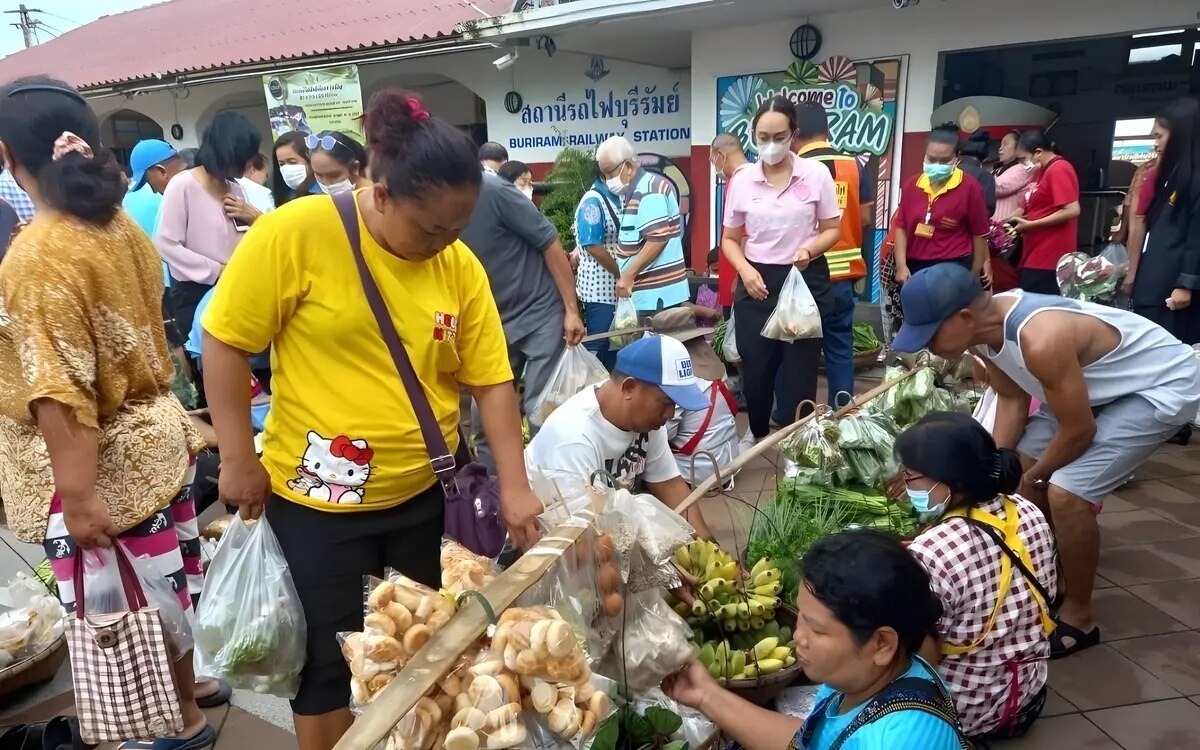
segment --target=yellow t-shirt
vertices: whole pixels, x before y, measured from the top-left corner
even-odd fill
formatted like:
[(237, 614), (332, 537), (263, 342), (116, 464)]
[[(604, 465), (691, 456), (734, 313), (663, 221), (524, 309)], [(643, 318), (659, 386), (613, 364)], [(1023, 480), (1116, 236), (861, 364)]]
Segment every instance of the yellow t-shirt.
[[(342, 223), (330, 197), (316, 196), (296, 200), (259, 219), (242, 241), (225, 270), (201, 321), (205, 330), (220, 341), (249, 353), (272, 347), (272, 404), (264, 429), (263, 460), (278, 496), (321, 510), (337, 512), (380, 509), (395, 506), (429, 488), (435, 479), (416, 417), (366, 299)], [(483, 267), (464, 243), (456, 242), (427, 262), (409, 262), (387, 253), (372, 237), (359, 219), (364, 254), (452, 451), (458, 445), (459, 387), (499, 385), (513, 380), (501, 322)]]

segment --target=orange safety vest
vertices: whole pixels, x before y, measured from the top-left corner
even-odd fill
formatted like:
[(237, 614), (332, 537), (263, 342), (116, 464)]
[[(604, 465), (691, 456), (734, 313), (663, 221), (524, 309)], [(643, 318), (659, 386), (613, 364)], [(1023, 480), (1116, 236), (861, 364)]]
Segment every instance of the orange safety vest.
[(863, 231), (861, 208), (861, 191), (859, 166), (855, 157), (836, 152), (828, 142), (815, 142), (799, 150), (797, 155), (825, 163), (830, 166), (835, 182), (839, 207), (842, 211), (841, 237), (824, 256), (829, 266), (831, 281), (853, 281), (866, 277), (866, 265), (862, 253)]

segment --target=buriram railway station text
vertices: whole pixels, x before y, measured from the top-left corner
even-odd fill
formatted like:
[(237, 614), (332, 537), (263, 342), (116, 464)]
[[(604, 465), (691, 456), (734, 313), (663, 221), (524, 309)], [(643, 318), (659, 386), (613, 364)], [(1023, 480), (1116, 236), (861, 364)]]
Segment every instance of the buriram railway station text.
[(639, 130), (631, 132), (606, 132), (583, 134), (558, 133), (551, 136), (517, 137), (509, 139), (508, 148), (515, 149), (582, 147), (595, 148), (612, 136), (621, 136), (629, 138), (634, 144), (667, 141), (691, 140), (691, 128), (659, 128), (661, 129)]

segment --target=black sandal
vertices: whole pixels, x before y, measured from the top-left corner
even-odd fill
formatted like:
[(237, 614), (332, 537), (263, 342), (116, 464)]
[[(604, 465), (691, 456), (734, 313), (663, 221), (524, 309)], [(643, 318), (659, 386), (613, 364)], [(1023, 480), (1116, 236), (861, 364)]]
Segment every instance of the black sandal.
[[(1086, 633), (1070, 625), (1055, 616), (1054, 621), (1056, 625), (1055, 631), (1051, 634), (1050, 639), (1051, 648), (1050, 655), (1051, 660), (1063, 658), (1095, 646), (1099, 644), (1101, 639), (1099, 626), (1094, 627), (1090, 632)], [(1073, 641), (1069, 646), (1064, 643), (1064, 638), (1069, 638)]]

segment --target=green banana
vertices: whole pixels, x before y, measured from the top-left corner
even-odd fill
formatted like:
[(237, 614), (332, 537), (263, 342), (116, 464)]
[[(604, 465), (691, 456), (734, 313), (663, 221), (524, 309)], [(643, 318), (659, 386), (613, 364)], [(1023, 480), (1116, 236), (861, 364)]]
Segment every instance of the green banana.
[(712, 643), (708, 642), (703, 644), (697, 657), (702, 664), (706, 667), (710, 667), (715, 661), (715, 651)]
[(746, 656), (744, 651), (738, 650), (732, 653), (728, 664), (727, 677), (733, 678), (742, 673), (746, 665)]

